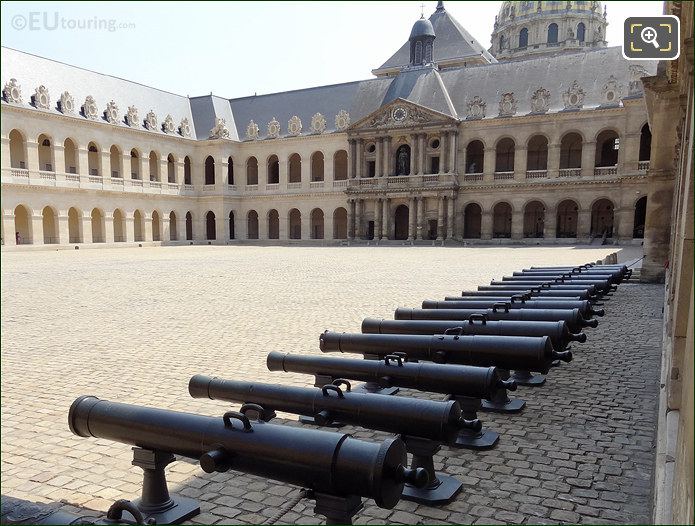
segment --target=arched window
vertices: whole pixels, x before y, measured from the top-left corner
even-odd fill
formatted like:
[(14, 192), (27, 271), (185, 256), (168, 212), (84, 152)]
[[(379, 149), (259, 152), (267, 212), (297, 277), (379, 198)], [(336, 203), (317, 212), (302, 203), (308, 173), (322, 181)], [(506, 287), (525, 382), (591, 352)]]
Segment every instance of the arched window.
[(475, 203), (469, 203), (464, 210), (464, 238), (469, 239), (479, 239), (481, 236), (481, 231), (482, 211), (480, 206)]
[(558, 42), (558, 26), (556, 23), (552, 23), (548, 26), (547, 37), (547, 43), (550, 45), (559, 43)]
[(131, 178), (135, 180), (140, 179), (140, 160), (138, 152), (136, 149), (131, 149), (131, 167), (130, 165), (131, 172)]
[(524, 28), (521, 29), (519, 36), (519, 48), (526, 48), (528, 45), (528, 29), (524, 27)]
[(42, 133), (38, 138), (37, 142), (38, 144), (39, 170), (52, 172), (54, 171), (53, 152), (52, 143), (48, 136)]
[(82, 214), (79, 210), (72, 206), (68, 211), (68, 237), (70, 243), (83, 243), (82, 232)]
[(78, 161), (77, 150), (75, 142), (72, 139), (68, 138), (64, 141), (65, 173), (75, 174), (77, 173)]
[(126, 242), (125, 231), (126, 233), (125, 224), (125, 215), (120, 209), (116, 209), (113, 213), (113, 218), (114, 242)]
[(141, 212), (136, 209), (133, 215), (134, 233), (134, 241), (141, 242), (144, 240), (144, 231), (145, 233), (144, 224), (144, 219)]
[(42, 224), (43, 228), (44, 244), (55, 244), (59, 242), (58, 227), (58, 216), (55, 210), (51, 206), (46, 206), (42, 212)]
[(279, 184), (279, 160), (277, 156), (273, 154), (268, 158), (267, 165), (267, 170), (268, 184)]
[(91, 176), (96, 176), (100, 175), (100, 158), (99, 149), (95, 142), (90, 142), (88, 145), (88, 174)]
[(191, 185), (192, 183), (191, 165), (191, 161), (189, 157), (187, 155), (184, 159), (184, 184)]
[(258, 213), (254, 210), (248, 211), (247, 220), (247, 239), (259, 239), (259, 234)]
[(311, 159), (311, 181), (324, 181), (324, 156), (322, 152), (318, 151), (312, 154)]
[(579, 42), (581, 43), (585, 42), (585, 35), (586, 31), (584, 23), (580, 22), (577, 26), (576, 36)]
[(595, 237), (604, 236), (608, 238), (614, 237), (613, 236), (614, 206), (610, 199), (600, 199), (593, 204), (591, 212), (591, 236)]
[(300, 155), (295, 153), (290, 156), (289, 161), (289, 183), (301, 183), (301, 163), (302, 163)]
[(578, 206), (576, 202), (568, 199), (569, 200), (564, 200), (557, 206), (557, 221), (556, 238), (577, 238)]
[(547, 170), (548, 146), (548, 141), (546, 137), (541, 135), (536, 135), (529, 140), (527, 154), (527, 170), (532, 171), (536, 171)]
[(424, 63), (431, 63), (433, 59), (433, 45), (431, 41), (429, 41), (425, 43), (424, 61)]
[(170, 241), (178, 241), (177, 222), (177, 217), (175, 211), (171, 211), (169, 215), (169, 223)]
[(642, 128), (640, 138), (639, 157), (639, 161), (649, 161), (651, 152), (651, 134), (650, 129), (648, 124), (645, 124)]
[(514, 170), (515, 142), (510, 138), (504, 138), (498, 142), (496, 149), (496, 159), (495, 172), (501, 173), (502, 172), (513, 172)]
[(499, 50), (501, 51), (504, 49), (505, 45), (505, 40), (504, 35), (500, 35), (499, 42)]
[(150, 181), (160, 181), (160, 172), (159, 168), (160, 168), (159, 158), (156, 152), (151, 151), (149, 158), (149, 173)]
[(648, 197), (644, 196), (636, 201), (635, 207), (633, 229), (633, 238), (638, 239), (644, 239), (644, 231), (646, 216), (646, 212), (647, 198)]
[(176, 183), (176, 163), (172, 154), (169, 154), (167, 158), (167, 179), (169, 183)]
[(512, 208), (510, 204), (506, 202), (500, 202), (493, 208), (493, 238), (511, 238)]
[(211, 211), (206, 212), (206, 240), (216, 240), (216, 229), (215, 214)]
[(151, 218), (152, 236), (152, 241), (161, 241), (161, 221), (159, 212), (157, 210), (153, 210)]
[(116, 145), (112, 145), (110, 149), (110, 156), (111, 178), (122, 178), (122, 155), (120, 150)]
[(235, 216), (233, 211), (230, 211), (229, 216), (229, 239), (231, 240), (235, 239)]
[(301, 214), (299, 210), (294, 208), (289, 211), (288, 217), (288, 225), (289, 239), (302, 239), (301, 224)]
[(316, 208), (311, 212), (310, 217), (311, 239), (324, 239), (324, 213), (320, 208)]
[(10, 153), (11, 167), (14, 168), (26, 169), (26, 144), (23, 134), (15, 129), (9, 133), (10, 145)]
[(92, 243), (104, 243), (105, 241), (104, 231), (105, 223), (104, 216), (99, 208), (94, 208), (91, 213), (91, 221)]
[(582, 137), (577, 133), (572, 132), (563, 136), (561, 140), (560, 163), (560, 169), (566, 169), (581, 168), (582, 146)]
[(618, 165), (619, 143), (619, 136), (615, 131), (609, 130), (605, 130), (598, 135), (596, 142), (596, 148), (595, 167), (610, 167)]
[(466, 146), (466, 165), (465, 172), (467, 173), (476, 174), (483, 173), (484, 163), (484, 144), (479, 140), (473, 140)]
[(193, 240), (193, 221), (191, 211), (187, 212), (185, 217), (186, 225), (186, 240), (191, 241)]
[(227, 161), (227, 184), (230, 185), (234, 185), (234, 169), (233, 158), (230, 156)]
[(215, 162), (212, 156), (208, 156), (205, 161), (205, 180), (204, 185), (215, 185)]
[(279, 212), (275, 209), (271, 209), (268, 213), (268, 239), (279, 239)]
[(542, 238), (544, 235), (544, 223), (545, 207), (540, 201), (531, 201), (524, 207), (523, 230), (525, 238)]
[(334, 180), (347, 180), (347, 170), (348, 162), (347, 152), (344, 150), (338, 150), (334, 155)]
[(422, 64), (422, 41), (418, 40), (415, 44), (415, 53), (414, 64), (419, 65), (417, 64)]
[(333, 214), (333, 239), (347, 239), (347, 211), (344, 207), (336, 208)]
[[(247, 160), (246, 167), (246, 179), (247, 177), (246, 185), (258, 185), (258, 162), (256, 158), (252, 156)], [(256, 219), (257, 221), (257, 214)]]
[(31, 213), (24, 205), (18, 205), (14, 211), (14, 223), (15, 239), (17, 244), (32, 244), (32, 234)]

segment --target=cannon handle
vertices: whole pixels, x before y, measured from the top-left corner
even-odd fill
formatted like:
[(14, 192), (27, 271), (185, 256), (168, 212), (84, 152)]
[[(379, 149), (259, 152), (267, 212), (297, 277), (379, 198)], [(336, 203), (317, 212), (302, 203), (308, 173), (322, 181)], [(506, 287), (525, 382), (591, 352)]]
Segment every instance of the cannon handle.
[(233, 429), (232, 419), (236, 419), (242, 422), (244, 432), (252, 432), (253, 430), (249, 418), (244, 414), (240, 412), (232, 411), (224, 413), (223, 418), (224, 426), (227, 428)]
[(392, 360), (396, 360), (398, 367), (403, 367), (403, 360), (402, 356), (394, 355), (395, 354), (391, 354), (384, 357), (384, 361), (385, 365), (389, 365)]
[(474, 313), (470, 315), (468, 319), (468, 323), (472, 325), (472, 323), (473, 325), (475, 320), (479, 320), (484, 325), (488, 322), (488, 317), (487, 313)]
[(342, 378), (338, 378), (338, 379), (333, 380), (332, 384), (336, 386), (344, 385), (346, 387), (346, 391), (349, 392), (351, 391), (351, 383), (347, 380)]
[(505, 302), (498, 302), (493, 304), (492, 308), (493, 312), (498, 312), (497, 308), (504, 308), (505, 313), (509, 312), (510, 304)]
[(344, 396), (343, 391), (336, 385), (332, 384), (329, 384), (325, 385), (321, 388), (323, 396), (326, 397), (330, 396), (328, 391), (333, 391), (337, 393), (339, 399), (340, 398), (344, 398)]
[(515, 303), (515, 301), (520, 301), (518, 302), (523, 303), (528, 299), (530, 299), (530, 296), (526, 294), (514, 294), (516, 295), (512, 295), (510, 299), (510, 303)]
[(272, 419), (275, 415), (274, 411), (270, 410), (271, 411), (267, 410), (259, 404), (251, 403), (245, 403), (240, 408), (239, 412), (245, 416), (247, 416), (246, 413), (250, 411), (255, 411), (257, 414), (259, 419), (267, 422)]
[(443, 334), (446, 336), (447, 335), (454, 335), (454, 339), (457, 339), (464, 334), (464, 330), (462, 326), (457, 326), (459, 327), (452, 327), (445, 330)]

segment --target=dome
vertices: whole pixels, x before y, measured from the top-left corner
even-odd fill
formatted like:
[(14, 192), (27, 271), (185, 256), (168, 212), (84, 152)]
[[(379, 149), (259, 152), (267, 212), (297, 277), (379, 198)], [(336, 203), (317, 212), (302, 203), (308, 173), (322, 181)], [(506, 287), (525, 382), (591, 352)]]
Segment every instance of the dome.
[(428, 36), (435, 37), (434, 29), (432, 23), (428, 19), (422, 18), (415, 22), (411, 31), (410, 40), (421, 37)]
[(531, 15), (567, 12), (580, 13), (601, 13), (602, 9), (601, 3), (597, 1), (583, 1), (579, 0), (569, 1), (564, 0), (544, 1), (507, 1), (502, 2), (497, 19), (498, 24), (504, 24), (511, 21), (519, 17), (525, 17)]

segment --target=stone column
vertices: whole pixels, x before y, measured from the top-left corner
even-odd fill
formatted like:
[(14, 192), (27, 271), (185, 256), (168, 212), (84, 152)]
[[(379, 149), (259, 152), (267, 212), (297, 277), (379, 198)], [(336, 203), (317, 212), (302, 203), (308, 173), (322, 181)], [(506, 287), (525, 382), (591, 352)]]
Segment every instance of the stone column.
[(486, 240), (492, 239), (493, 233), (493, 216), (492, 211), (488, 210), (483, 210), (481, 214), (481, 239)]
[(175, 164), (175, 173), (176, 181), (174, 181), (178, 184), (183, 184), (184, 180), (185, 170), (185, 166), (183, 161), (176, 161)]
[[(112, 177), (112, 172), (111, 161), (110, 150), (102, 150), (100, 153), (101, 174), (103, 178), (108, 179)], [(167, 162), (165, 158), (165, 163)], [(166, 164), (165, 165), (166, 170)], [(55, 171), (55, 165), (54, 168)]]
[(324, 240), (331, 240), (335, 239), (334, 232), (335, 234), (334, 227), (335, 229), (334, 220), (334, 216), (332, 212), (328, 213), (328, 212), (324, 214)]
[(425, 235), (425, 230), (424, 223), (425, 215), (426, 199), (421, 196), (416, 200), (418, 200), (417, 207), (417, 240), (423, 240)]
[(414, 241), (417, 232), (416, 229), (417, 200), (415, 196), (410, 197), (409, 206), (408, 231), (408, 241)]
[(458, 132), (453, 130), (450, 134), (450, 155), (448, 171), (450, 173), (455, 173), (457, 170), (458, 144)]
[[(300, 235), (300, 239), (312, 239), (311, 222), (311, 213), (302, 213), (301, 215), (300, 224), (301, 228)], [(266, 227), (266, 233), (267, 231), (267, 225)]]
[(445, 131), (441, 133), (440, 142), (440, 154), (439, 173), (448, 173), (449, 151), (449, 131)]
[(634, 173), (638, 172), (639, 152), (641, 133), (637, 132), (638, 133), (627, 133), (619, 139), (621, 141), (619, 150), (618, 161), (618, 174)]
[(382, 217), (382, 238), (387, 240), (390, 239), (390, 218), (391, 214), (390, 207), (390, 198), (385, 198), (382, 205), (383, 214)]
[(526, 176), (527, 164), (527, 147), (518, 145), (515, 147), (514, 162), (514, 180), (525, 180)]
[(419, 158), (420, 165), (419, 168), (419, 173), (422, 175), (426, 174), (426, 163), (427, 157), (425, 143), (426, 134), (418, 134), (418, 148), (420, 153)]
[(364, 177), (364, 139), (359, 138), (356, 142), (356, 177), (360, 178)]
[[(176, 226), (177, 241), (182, 242), (187, 241), (186, 232), (186, 223), (185, 214), (183, 215), (177, 213)], [(235, 219), (236, 221), (236, 214)]]
[[(14, 211), (11, 209), (3, 209), (3, 219), (2, 224), (3, 230), (2, 241), (3, 245), (10, 246), (16, 246), (15, 227), (15, 220)], [(9, 156), (3, 156), (7, 163), (9, 163)]]
[(355, 166), (355, 139), (348, 139), (348, 178), (351, 179), (355, 178), (356, 173)]
[(375, 177), (380, 177), (383, 175), (382, 160), (382, 149), (383, 151), (382, 143), (382, 139), (378, 137), (375, 140)]
[(355, 238), (361, 239), (363, 234), (362, 224), (363, 220), (363, 213), (364, 203), (363, 199), (357, 198), (355, 204)]
[[(215, 159), (215, 186), (221, 190), (221, 189), (226, 187), (227, 183), (228, 159), (225, 158), (221, 159)], [(165, 162), (163, 170), (161, 177), (162, 181), (168, 181), (167, 168), (166, 162)], [(260, 174), (260, 168), (259, 171)]]
[[(143, 237), (143, 241), (152, 241), (153, 237), (152, 218), (150, 214), (146, 212), (142, 212), (144, 231)], [(204, 226), (205, 224), (205, 215), (202, 219)]]
[(511, 238), (516, 240), (523, 239), (524, 235), (524, 214), (523, 209), (519, 209), (513, 208), (512, 211), (511, 236)]
[(596, 141), (591, 141), (589, 142), (585, 142), (582, 147), (581, 164), (581, 176), (584, 178), (588, 178), (593, 177), (594, 172), (596, 149)]
[(82, 243), (94, 243), (94, 235), (91, 218), (91, 213), (83, 210), (81, 217), (79, 218), (82, 226)]
[(632, 238), (634, 227), (634, 209), (628, 208), (620, 208), (615, 210), (614, 211), (614, 236), (620, 241), (632, 240)]
[(453, 196), (447, 197), (447, 210), (446, 233), (446, 238), (451, 239), (455, 237), (454, 231), (455, 219), (454, 204), (454, 200)]
[(391, 150), (392, 144), (392, 139), (389, 135), (384, 138), (385, 152), (385, 160), (384, 164), (385, 168), (385, 176), (389, 176), (393, 175), (392, 167), (393, 165), (393, 154)]
[(89, 170), (89, 164), (88, 155), (89, 153), (87, 148), (81, 148), (77, 147), (78, 168), (78, 173), (83, 176), (90, 175)]
[(444, 197), (441, 195), (438, 199), (438, 210), (437, 233), (437, 240), (441, 242), (444, 238), (444, 231), (445, 233), (444, 224), (444, 216), (445, 208)]
[[(124, 242), (135, 242), (135, 229), (133, 212), (128, 212), (125, 215)], [(66, 229), (67, 227), (67, 215), (66, 217)], [(194, 228), (195, 231), (195, 225)]]
[(421, 153), (419, 147), (417, 134), (411, 134), (410, 138), (412, 146), (411, 149), (411, 156), (410, 171), (409, 175), (419, 175), (419, 157)]
[(113, 216), (111, 215), (105, 214), (104, 221), (104, 242), (108, 244), (109, 243), (114, 243), (115, 241), (114, 227)]
[[(66, 172), (65, 167), (64, 144), (53, 144), (54, 160), (54, 164), (53, 168), (56, 173), (62, 173)], [(110, 159), (109, 164), (110, 166)], [(8, 160), (9, 163), (9, 157)]]
[(555, 207), (550, 207), (545, 210), (544, 217), (544, 239), (551, 239), (556, 238), (557, 232), (557, 211)]
[(494, 178), (495, 165), (496, 159), (496, 152), (495, 148), (490, 148), (486, 147), (484, 151), (483, 174), (483, 180), (486, 182), (492, 182)]
[(43, 216), (40, 212), (39, 214), (35, 214), (30, 217), (32, 232), (32, 245), (44, 245), (43, 224)]
[[(279, 161), (278, 166), (278, 174), (279, 188), (283, 189), (287, 189), (288, 179), (288, 163), (289, 165), (287, 158), (283, 161)], [(350, 167), (350, 159), (348, 159), (348, 167)], [(259, 167), (259, 178), (260, 176), (260, 165)], [(266, 172), (267, 170), (267, 163), (266, 165)]]
[(347, 205), (347, 236), (348, 240), (354, 240), (354, 199), (349, 199)]
[(383, 204), (382, 199), (375, 199), (374, 202), (375, 231), (375, 239), (380, 240), (383, 236), (382, 228), (383, 222)]
[(591, 226), (591, 210), (584, 210), (580, 209), (578, 212), (577, 229), (577, 238), (585, 240), (589, 238), (590, 234)]
[(27, 169), (34, 172), (44, 168), (39, 166), (38, 143), (35, 141), (26, 140), (27, 156)]
[[(132, 179), (131, 160), (131, 156), (129, 151), (127, 152), (123, 152), (121, 156), (121, 164), (122, 166), (121, 177), (128, 180)], [(79, 174), (80, 169), (78, 165), (77, 170)]]
[(557, 143), (549, 145), (548, 149), (547, 166), (548, 178), (557, 178), (559, 175), (559, 170), (561, 150), (561, 144)]

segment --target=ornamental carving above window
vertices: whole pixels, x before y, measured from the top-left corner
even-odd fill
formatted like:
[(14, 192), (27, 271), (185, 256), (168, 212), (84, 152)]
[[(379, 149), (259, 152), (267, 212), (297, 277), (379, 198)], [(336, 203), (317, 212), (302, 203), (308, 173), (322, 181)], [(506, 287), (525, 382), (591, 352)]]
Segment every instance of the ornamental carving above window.
[(326, 129), (326, 119), (321, 113), (317, 113), (313, 115), (311, 123), (311, 131), (314, 133), (319, 134), (323, 133)]
[(68, 92), (66, 91), (61, 94), (60, 99), (58, 104), (60, 111), (64, 114), (74, 114), (75, 108), (74, 97)]
[(229, 131), (227, 127), (225, 119), (221, 118), (215, 118), (215, 123), (214, 127), (210, 130), (209, 139), (222, 139), (229, 138)]
[(545, 113), (549, 110), (550, 106), (550, 92), (544, 88), (540, 87), (539, 89), (534, 92), (531, 98), (531, 108), (533, 113)]
[(42, 84), (41, 86), (37, 87), (33, 96), (33, 103), (36, 108), (45, 109), (50, 109), (50, 96), (47, 88)]
[(302, 125), (301, 120), (297, 115), (293, 115), (288, 122), (288, 133), (295, 136), (300, 134), (302, 129)]
[(150, 110), (146, 116), (145, 121), (145, 126), (148, 130), (153, 131), (157, 131), (158, 127), (157, 129), (158, 121), (156, 115), (153, 111), (154, 110)]
[(511, 116), (515, 114), (517, 110), (517, 103), (514, 97), (513, 91), (508, 93), (504, 93), (501, 98), (499, 104), (499, 116)]
[(175, 132), (175, 125), (172, 117), (169, 113), (165, 118), (162, 125), (162, 129), (165, 133), (170, 134)]
[(98, 117), (98, 110), (96, 102), (92, 96), (87, 96), (83, 105), (82, 110), (85, 117), (91, 120), (96, 120)]
[(3, 94), (6, 101), (10, 103), (22, 103), (21, 87), (18, 83), (16, 79), (12, 78), (5, 86), (3, 90)]
[(179, 126), (179, 133), (184, 137), (190, 137), (191, 135), (191, 127), (188, 119), (187, 118), (183, 118)]
[(275, 138), (279, 137), (280, 133), (280, 124), (274, 116), (273, 119), (268, 123), (267, 128), (267, 136), (270, 138)]
[(486, 102), (479, 97), (480, 96), (475, 96), (471, 101), (467, 103), (467, 119), (471, 120), (476, 119), (481, 119), (485, 117)]
[(336, 129), (340, 131), (344, 130), (348, 128), (350, 124), (350, 114), (344, 109), (339, 111), (335, 118), (335, 125)]
[(137, 107), (133, 106), (129, 106), (127, 111), (126, 120), (127, 124), (132, 127), (140, 127)]
[(579, 82), (575, 80), (570, 86), (567, 91), (562, 94), (563, 101), (565, 110), (572, 110), (581, 109), (583, 105), (585, 94), (584, 90), (580, 87)]
[(259, 136), (259, 126), (252, 120), (251, 119), (249, 123), (247, 126), (246, 133), (247, 139), (252, 140), (257, 140)]
[(107, 105), (105, 110), (104, 115), (107, 121), (112, 124), (118, 124), (119, 119), (118, 116), (118, 108), (115, 101), (111, 100)]
[(602, 87), (601, 94), (602, 92), (602, 103), (606, 105), (618, 105), (623, 94), (623, 88), (612, 74), (607, 81)]

